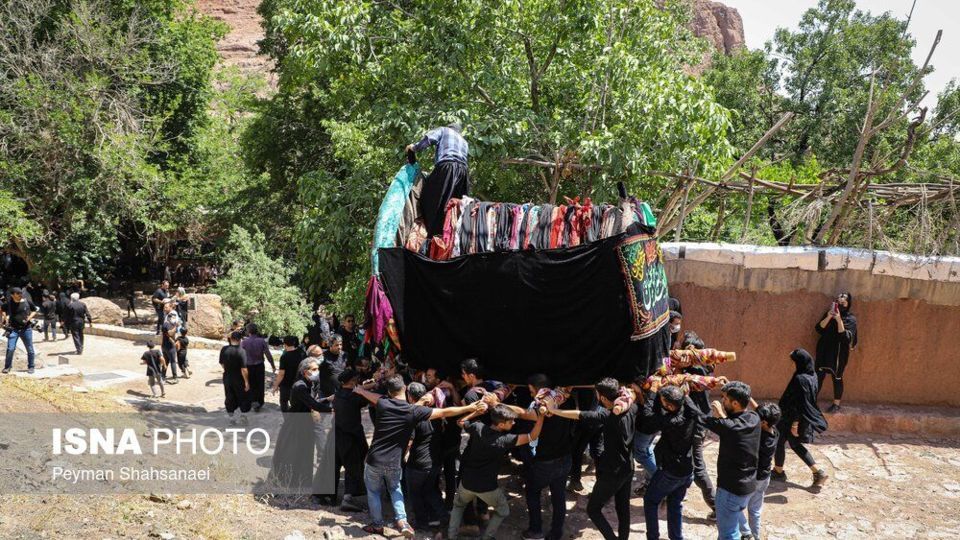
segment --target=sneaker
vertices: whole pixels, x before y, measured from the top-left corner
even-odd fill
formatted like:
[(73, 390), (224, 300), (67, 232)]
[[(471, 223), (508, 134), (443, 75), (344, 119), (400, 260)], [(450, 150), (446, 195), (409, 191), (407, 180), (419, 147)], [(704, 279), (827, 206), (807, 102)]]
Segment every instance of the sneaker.
[(383, 535), (385, 529), (381, 526), (377, 526), (373, 524), (370, 524), (363, 527), (362, 530), (367, 533), (370, 534)]
[(755, 537), (751, 534), (742, 534), (741, 537), (742, 540), (755, 540)]
[(408, 538), (412, 538), (415, 536), (415, 532), (413, 528), (409, 524), (406, 520), (399, 520), (396, 524), (397, 528), (403, 537)]
[(709, 513), (706, 518), (707, 520), (716, 521), (716, 511), (712, 509)]
[(33, 368), (29, 368), (27, 371), (28, 374), (33, 374), (35, 373), (35, 369)]
[(569, 491), (575, 492), (582, 491), (584, 487), (580, 479), (572, 479), (568, 482), (567, 489)]
[(162, 393), (160, 396), (160, 398), (164, 398), (166, 397), (165, 394), (166, 393)]
[(770, 476), (771, 480), (782, 482), (786, 482), (787, 478), (785, 471), (778, 472), (775, 470), (771, 470)]
[(826, 472), (822, 470), (817, 470), (813, 475), (813, 487), (821, 487), (825, 484), (829, 477), (829, 476)]
[(3, 374), (8, 374), (10, 372), (10, 368), (4, 368), (2, 371)]
[(537, 540), (544, 539), (545, 535), (541, 532), (537, 532), (529, 530), (525, 530), (522, 534), (522, 538), (527, 539)]
[(826, 413), (831, 414), (837, 413), (841, 410), (841, 406), (838, 404), (833, 403), (826, 411)]
[(340, 509), (341, 511), (352, 512), (358, 512), (363, 510), (362, 506), (355, 501), (351, 495), (344, 495), (344, 496), (341, 502)]
[(434, 521), (430, 521), (427, 523), (427, 527), (435, 529), (440, 527), (442, 523), (440, 520), (432, 520)]

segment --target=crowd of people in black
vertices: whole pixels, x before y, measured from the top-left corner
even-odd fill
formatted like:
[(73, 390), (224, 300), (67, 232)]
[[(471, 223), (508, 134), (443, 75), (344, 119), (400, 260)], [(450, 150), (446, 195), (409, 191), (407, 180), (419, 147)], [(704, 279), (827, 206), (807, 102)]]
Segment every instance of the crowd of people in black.
[[(457, 373), (407, 367), (400, 357), (385, 357), (378, 351), (365, 351), (353, 315), (344, 316), (342, 324), (318, 311), (312, 331), (301, 338), (286, 336), (271, 390), (279, 392), (282, 411), (334, 414), (336, 487), (334, 493), (314, 493), (315, 503), (349, 512), (368, 512), (367, 533), (382, 534), (386, 523), (383, 500), (389, 500), (394, 526), (405, 536), (413, 536), (415, 529), (430, 529), (454, 539), (466, 533), (492, 539), (510, 511), (509, 496), (500, 481), (500, 470), (510, 461), (520, 471), (528, 523), (523, 538), (564, 538), (568, 491), (582, 491), (585, 456), (591, 454), (596, 477), (585, 511), (603, 538), (628, 538), (631, 524), (630, 498), (642, 496), (646, 538), (659, 538), (658, 511), (665, 505), (669, 538), (682, 538), (683, 502), (688, 488), (696, 482), (716, 521), (719, 539), (761, 538), (763, 496), (771, 481), (786, 481), (783, 468), (788, 444), (812, 471), (812, 488), (820, 488), (828, 479), (805, 446), (828, 427), (816, 401), (819, 384), (812, 355), (798, 348), (789, 355), (795, 371), (778, 403), (755, 403), (748, 383), (730, 380), (720, 388), (720, 399), (712, 402), (707, 392), (667, 385), (655, 393), (644, 391), (645, 378), (627, 382), (608, 378), (588, 387), (556, 387), (545, 374), (531, 374), (525, 385), (504, 384), (484, 377), (483, 367), (474, 358), (463, 361)], [(255, 327), (230, 334), (230, 344), (221, 351), (227, 413), (243, 415), (262, 406), (263, 371), (252, 367), (263, 363)], [(673, 348), (706, 348), (696, 332), (681, 330), (682, 313), (672, 312)], [(714, 486), (703, 458), (703, 445), (710, 431), (720, 440)], [(309, 434), (309, 427), (296, 428), (287, 415), (277, 448), (275, 467), (293, 428)], [(850, 296), (827, 312), (830, 321), (850, 320)], [(857, 340), (849, 323), (843, 327), (818, 325), (843, 335), (846, 344)], [(315, 474), (313, 463), (300, 462), (300, 481), (308, 485)], [(549, 489), (551, 519), (544, 523), (541, 494)], [(362, 423), (363, 409), (368, 408), (374, 431), (369, 438)], [(602, 509), (612, 501), (617, 525), (610, 524)], [(636, 475), (634, 462), (643, 465)]]
[[(393, 525), (405, 536), (413, 537), (415, 528), (445, 531), (447, 539), (469, 532), (491, 539), (510, 512), (509, 495), (500, 481), (500, 470), (510, 461), (519, 470), (527, 512), (526, 538), (564, 538), (568, 491), (582, 491), (585, 456), (590, 455), (596, 475), (585, 513), (605, 539), (629, 537), (632, 497), (642, 497), (646, 538), (659, 539), (658, 511), (665, 505), (669, 538), (682, 538), (683, 500), (695, 481), (716, 522), (719, 539), (761, 538), (763, 495), (771, 481), (786, 481), (784, 466), (787, 444), (811, 470), (815, 488), (828, 481), (806, 446), (828, 427), (816, 401), (825, 374), (833, 376), (837, 409), (849, 351), (857, 342), (856, 319), (851, 312), (852, 296), (843, 292), (815, 327), (820, 336), (816, 359), (801, 348), (789, 354), (795, 370), (778, 403), (756, 403), (746, 382), (729, 381), (720, 388), (720, 399), (711, 402), (708, 392), (667, 385), (655, 393), (644, 390), (645, 378), (625, 382), (607, 378), (587, 387), (557, 387), (545, 373), (531, 374), (525, 385), (504, 384), (484, 377), (483, 366), (475, 359), (464, 360), (456, 373), (409, 367), (400, 357), (365, 347), (353, 314), (339, 319), (318, 310), (308, 334), (276, 341), (284, 350), (275, 362), (270, 341), (253, 322), (235, 321), (220, 355), (226, 410), (232, 422), (246, 423), (248, 414), (263, 409), (267, 388), (278, 395), (282, 412), (333, 414), (335, 477), (333, 493), (314, 492), (315, 503), (370, 515), (363, 531), (382, 534), (386, 523), (383, 500), (390, 500)], [(57, 326), (70, 330), (81, 354), (84, 323), (91, 319), (77, 293), (56, 295), (45, 291), (40, 306), (21, 288), (11, 288), (3, 301), (3, 323), (7, 330), (6, 374), (18, 339), (26, 343), (33, 370), (32, 335), (36, 322), (55, 339)], [(151, 298), (157, 310), (156, 330), (161, 337), (159, 352), (151, 341), (142, 357), (153, 394), (163, 398), (165, 385), (192, 374), (187, 360), (189, 303), (186, 293), (172, 294), (164, 281)], [(286, 413), (273, 463), (281, 463), (285, 444), (313, 444), (311, 425), (299, 425)], [(706, 345), (694, 331), (684, 331), (679, 302), (671, 302), (672, 348), (704, 349)], [(702, 453), (708, 431), (720, 439), (714, 486)], [(317, 465), (311, 460), (294, 465), (300, 473), (283, 477), (310, 485)], [(551, 519), (544, 523), (541, 494), (549, 489)], [(602, 509), (612, 501), (617, 525), (610, 524)], [(363, 427), (363, 409), (367, 409), (373, 427), (372, 438)], [(694, 373), (707, 375), (709, 367), (693, 366)], [(269, 386), (265, 363), (273, 373)]]

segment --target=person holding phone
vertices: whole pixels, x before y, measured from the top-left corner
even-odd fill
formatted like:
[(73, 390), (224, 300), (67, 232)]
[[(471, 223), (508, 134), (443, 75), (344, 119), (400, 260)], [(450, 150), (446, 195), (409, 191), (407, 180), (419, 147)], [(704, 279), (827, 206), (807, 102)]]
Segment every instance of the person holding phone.
[(827, 409), (827, 413), (839, 412), (844, 388), (843, 381), (843, 374), (849, 358), (849, 353), (858, 345), (858, 338), (857, 319), (851, 311), (852, 303), (852, 295), (848, 291), (839, 294), (829, 309), (815, 327), (820, 336), (816, 350), (816, 367), (818, 382), (818, 392), (822, 387), (827, 374), (831, 375), (833, 381), (834, 395), (833, 404)]

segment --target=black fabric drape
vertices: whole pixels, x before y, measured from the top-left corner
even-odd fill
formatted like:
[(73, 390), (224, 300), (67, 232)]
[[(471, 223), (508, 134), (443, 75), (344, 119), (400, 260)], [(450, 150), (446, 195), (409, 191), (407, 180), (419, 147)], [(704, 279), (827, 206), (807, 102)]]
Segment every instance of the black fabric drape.
[(400, 334), (404, 359), (416, 368), (439, 367), (458, 374), (460, 361), (475, 356), (486, 369), (486, 378), (524, 384), (529, 373), (544, 372), (560, 385), (592, 383), (608, 375), (625, 381), (654, 371), (669, 349), (669, 329), (667, 325), (648, 339), (631, 341), (632, 324), (626, 283), (616, 249), (626, 236), (622, 234), (585, 245), (559, 250), (535, 250), (476, 254), (438, 262), (400, 248), (380, 249), (381, 279), (393, 307)]
[(470, 186), (467, 165), (452, 161), (443, 161), (436, 165), (424, 182), (420, 198), (420, 206), (428, 236), (434, 236), (442, 233), (446, 211), (447, 202), (452, 198), (459, 198), (470, 192)]

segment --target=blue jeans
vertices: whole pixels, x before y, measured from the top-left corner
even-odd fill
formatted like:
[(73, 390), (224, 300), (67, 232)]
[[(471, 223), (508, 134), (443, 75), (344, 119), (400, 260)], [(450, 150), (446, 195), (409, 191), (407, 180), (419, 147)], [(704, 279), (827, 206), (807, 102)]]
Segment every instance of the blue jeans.
[(634, 459), (645, 471), (648, 479), (652, 478), (657, 471), (657, 467), (653, 450), (653, 442), (657, 434), (646, 434), (636, 431), (634, 437)]
[(756, 489), (753, 494), (749, 496), (747, 507), (747, 513), (749, 520), (749, 527), (743, 514), (740, 514), (739, 527), (741, 535), (751, 534), (756, 538), (760, 538), (761, 522), (761, 515), (763, 504), (764, 496), (770, 482), (770, 478), (768, 477), (764, 480), (758, 481)]
[(666, 497), (668, 512), (667, 516), (668, 536), (670, 540), (682, 540), (682, 502), (693, 479), (692, 475), (681, 477), (671, 474), (663, 469), (659, 469), (654, 475), (648, 484), (644, 496), (644, 510), (646, 525), (646, 533), (648, 540), (659, 540), (658, 505)]
[(743, 516), (742, 512), (747, 506), (751, 494), (740, 496), (732, 493), (718, 486), (716, 497), (716, 514), (719, 540), (739, 540), (741, 537), (739, 523)]
[(32, 328), (28, 327), (26, 329), (20, 330), (12, 330), (8, 338), (4, 369), (11, 369), (12, 367), (15, 349), (19, 339), (22, 339), (28, 355), (28, 369), (34, 369), (35, 365), (35, 353), (33, 343)]
[(396, 521), (406, 520), (404, 501), (401, 484), (402, 471), (399, 462), (395, 466), (383, 467), (373, 466), (367, 463), (364, 472), (364, 481), (367, 493), (369, 512), (374, 526), (380, 527), (384, 525), (381, 501), (381, 494), (385, 484), (393, 507)]

